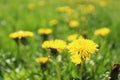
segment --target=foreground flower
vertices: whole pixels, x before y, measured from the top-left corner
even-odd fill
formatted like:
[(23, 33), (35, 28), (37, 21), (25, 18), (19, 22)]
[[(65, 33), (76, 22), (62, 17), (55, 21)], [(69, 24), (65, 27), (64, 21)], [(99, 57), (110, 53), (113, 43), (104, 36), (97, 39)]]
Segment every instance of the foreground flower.
[(103, 28), (102, 28), (95, 30), (94, 35), (105, 37), (110, 31), (110, 29), (105, 27)]
[(69, 35), (67, 38), (68, 41), (72, 41), (76, 39), (78, 36), (78, 34), (71, 34), (73, 35)]
[(57, 54), (60, 53), (66, 46), (66, 42), (65, 42), (62, 40), (49, 40), (51, 41), (46, 41), (42, 44), (42, 48), (49, 49), (51, 52), (51, 54), (55, 63), (56, 72), (57, 80), (61, 80), (60, 70), (57, 58), (55, 58), (59, 55)]
[(46, 41), (42, 44), (42, 48), (49, 49), (50, 49), (53, 54), (56, 53), (54, 54), (59, 53), (66, 47), (66, 42), (65, 42), (62, 40), (49, 40), (51, 41)]
[(79, 26), (79, 22), (75, 20), (69, 22), (69, 26), (72, 28), (78, 27)]
[(38, 34), (44, 35), (48, 35), (52, 33), (52, 30), (48, 28), (42, 28), (38, 30)]
[(33, 33), (29, 31), (16, 31), (18, 32), (14, 32), (9, 35), (10, 38), (14, 39), (19, 38), (20, 39), (24, 37), (33, 37)]
[(82, 38), (78, 38), (80, 39), (75, 40), (70, 43), (69, 44), (67, 47), (70, 53), (74, 54), (75, 53), (81, 54), (84, 53), (95, 53), (98, 49), (97, 48), (98, 46), (94, 41)]
[(42, 64), (46, 64), (49, 60), (48, 57), (38, 57), (40, 58), (36, 58), (35, 61)]
[(33, 33), (29, 31), (16, 31), (18, 32), (14, 32), (9, 35), (9, 37), (15, 40), (17, 44), (18, 43), (19, 45), (19, 39), (22, 44), (26, 44), (27, 40), (26, 41), (26, 37), (33, 37)]
[[(82, 61), (89, 60), (90, 59), (90, 53), (96, 53), (96, 51), (98, 51), (97, 47), (99, 46), (94, 42), (92, 40), (84, 39), (84, 38), (80, 38), (72, 41), (71, 43), (68, 44), (67, 48), (71, 54), (74, 59), (74, 56), (77, 56), (76, 59), (78, 58), (80, 64)], [(77, 62), (72, 60), (72, 62)], [(77, 64), (78, 62), (74, 64)], [(78, 57), (79, 56), (79, 58)], [(79, 59), (80, 59), (80, 60)]]

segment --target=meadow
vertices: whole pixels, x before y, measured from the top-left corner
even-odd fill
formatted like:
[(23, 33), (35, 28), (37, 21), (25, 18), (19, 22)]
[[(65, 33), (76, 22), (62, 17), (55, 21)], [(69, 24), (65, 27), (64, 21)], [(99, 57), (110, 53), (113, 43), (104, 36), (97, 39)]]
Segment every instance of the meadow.
[[(0, 0), (0, 80), (116, 80), (120, 80), (120, 36), (119, 38), (120, 32), (120, 5), (120, 0)], [(118, 69), (114, 72), (111, 72), (115, 69)], [(117, 79), (115, 78), (117, 74)]]

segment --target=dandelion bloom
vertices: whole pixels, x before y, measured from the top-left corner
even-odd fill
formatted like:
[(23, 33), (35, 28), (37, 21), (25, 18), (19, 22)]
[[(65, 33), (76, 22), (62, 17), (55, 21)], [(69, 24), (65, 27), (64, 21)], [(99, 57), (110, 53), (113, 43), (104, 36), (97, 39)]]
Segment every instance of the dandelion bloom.
[(70, 57), (71, 61), (72, 62), (76, 64), (76, 65), (81, 64), (82, 60), (80, 59), (80, 55), (79, 54), (75, 54)]
[(16, 31), (18, 32), (14, 32), (9, 35), (10, 38), (14, 39), (18, 38), (19, 39), (24, 38), (30, 36), (28, 37), (33, 37), (33, 33), (29, 31)]
[(58, 23), (57, 20), (51, 20), (50, 22), (49, 20), (49, 25), (52, 26), (58, 25), (56, 24)]
[(69, 35), (67, 38), (68, 41), (72, 41), (76, 39), (78, 36), (78, 34), (71, 34), (73, 35)]
[(48, 35), (52, 33), (52, 30), (48, 28), (42, 28), (38, 30), (38, 34), (44, 35)]
[(94, 35), (105, 37), (110, 31), (110, 29), (105, 27), (95, 30)]
[(79, 22), (75, 20), (69, 22), (69, 26), (72, 28), (78, 27), (79, 26)]
[(36, 58), (35, 61), (39, 63), (44, 64), (48, 62), (49, 61), (48, 57), (38, 57), (40, 58)]
[(49, 49), (52, 51), (50, 52), (56, 53), (60, 53), (66, 46), (66, 42), (62, 40), (49, 40), (51, 41), (47, 41), (43, 42), (42, 47), (42, 48)]
[(97, 48), (98, 46), (94, 41), (82, 38), (80, 38), (75, 40), (74, 40), (70, 43), (68, 44), (67, 48), (72, 55), (79, 55), (79, 59), (80, 57), (81, 61), (88, 60), (90, 59), (90, 53), (94, 53), (99, 50)]

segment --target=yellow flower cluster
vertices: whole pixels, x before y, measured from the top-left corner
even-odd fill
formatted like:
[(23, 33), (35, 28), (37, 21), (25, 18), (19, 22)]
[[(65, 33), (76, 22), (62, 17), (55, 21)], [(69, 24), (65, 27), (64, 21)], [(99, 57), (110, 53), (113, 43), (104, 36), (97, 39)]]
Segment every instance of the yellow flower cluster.
[[(74, 40), (70, 43), (68, 44), (67, 48), (72, 55), (71, 58), (72, 62), (74, 62), (76, 64), (80, 63), (85, 60), (89, 60), (90, 58), (90, 53), (94, 53), (99, 50), (97, 49), (98, 45), (94, 42), (91, 40), (86, 39), (82, 38), (79, 38), (79, 39)], [(76, 56), (77, 56), (75, 60), (74, 57)], [(79, 62), (77, 62), (78, 59)]]
[(48, 62), (49, 61), (48, 57), (38, 57), (40, 58), (36, 58), (35, 61), (39, 63), (44, 64)]
[(52, 51), (50, 52), (57, 51), (59, 54), (66, 46), (66, 42), (62, 40), (49, 40), (51, 41), (46, 41), (42, 44), (42, 48), (49, 49)]
[(110, 29), (105, 27), (95, 30), (94, 35), (105, 37), (110, 31)]
[(73, 20), (69, 22), (69, 26), (72, 28), (78, 27), (79, 26), (79, 22), (75, 20)]
[(68, 41), (72, 41), (76, 39), (78, 36), (78, 34), (71, 34), (73, 35), (69, 35), (67, 38)]
[(14, 39), (19, 38), (20, 39), (24, 37), (29, 37), (27, 36), (33, 37), (33, 33), (29, 31), (16, 31), (18, 32), (14, 32), (9, 35), (10, 38)]
[(48, 28), (42, 28), (38, 30), (38, 34), (44, 35), (48, 35), (52, 33), (52, 30)]

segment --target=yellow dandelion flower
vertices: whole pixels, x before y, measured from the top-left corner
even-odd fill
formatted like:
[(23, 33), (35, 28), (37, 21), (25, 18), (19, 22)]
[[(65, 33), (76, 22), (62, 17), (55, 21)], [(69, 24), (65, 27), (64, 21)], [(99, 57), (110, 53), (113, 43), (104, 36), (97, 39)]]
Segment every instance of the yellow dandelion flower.
[(95, 30), (94, 35), (105, 37), (110, 31), (110, 29), (105, 27)]
[(44, 64), (48, 62), (49, 61), (48, 57), (38, 57), (40, 58), (36, 58), (35, 61), (39, 63)]
[(56, 24), (58, 23), (57, 20), (51, 20), (50, 22), (49, 20), (49, 25), (52, 26), (58, 25)]
[(79, 22), (75, 20), (73, 20), (69, 22), (69, 26), (72, 28), (78, 27), (79, 26)]
[(69, 35), (67, 38), (68, 41), (72, 41), (76, 39), (78, 36), (78, 34), (71, 34), (73, 35)]
[(33, 37), (33, 33), (29, 31), (25, 31), (24, 33), (26, 37), (28, 36)]
[(66, 42), (62, 40), (49, 40), (51, 41), (46, 41), (42, 44), (42, 48), (49, 49), (52, 51), (50, 52), (56, 53), (60, 53), (66, 46)]
[(28, 5), (28, 9), (32, 10), (33, 9), (35, 8), (35, 4), (33, 3), (29, 3)]
[(42, 28), (38, 30), (38, 34), (44, 35), (48, 35), (52, 33), (52, 30), (48, 28)]
[(67, 48), (72, 55), (77, 54), (79, 54), (82, 61), (83, 60), (87, 60), (91, 57), (90, 56), (89, 57), (90, 53), (94, 53), (99, 50), (97, 48), (98, 46), (94, 41), (82, 38), (80, 38), (75, 40), (74, 40), (70, 43), (68, 44)]
[(79, 54), (75, 54), (70, 57), (71, 61), (72, 62), (76, 64), (76, 65), (81, 64), (82, 61)]
[(10, 38), (14, 39), (19, 38), (20, 39), (25, 37), (29, 37), (27, 36), (32, 37), (33, 37), (33, 33), (29, 31), (16, 31), (18, 32), (14, 32), (9, 35)]

